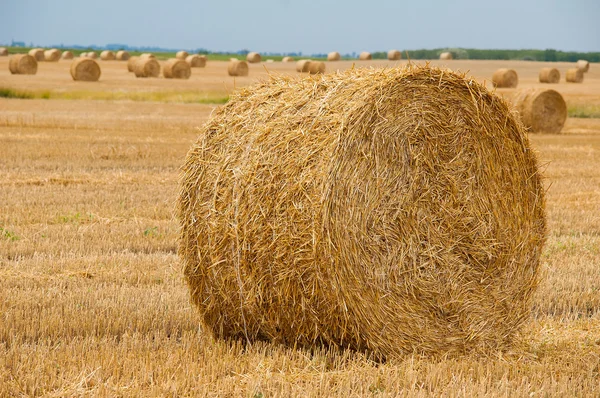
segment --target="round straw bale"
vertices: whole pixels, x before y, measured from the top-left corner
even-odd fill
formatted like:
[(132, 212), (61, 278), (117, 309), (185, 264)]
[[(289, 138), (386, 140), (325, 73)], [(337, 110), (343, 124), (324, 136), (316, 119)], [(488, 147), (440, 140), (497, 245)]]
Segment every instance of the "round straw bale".
[(186, 61), (190, 66), (191, 67), (197, 67), (202, 68), (206, 66), (206, 61), (207, 59), (205, 55), (200, 55), (194, 54), (187, 57), (186, 56)]
[(98, 58), (98, 56), (96, 52), (92, 51), (91, 52), (87, 52), (86, 55), (87, 58), (94, 59), (94, 60)]
[(106, 61), (111, 61), (116, 59), (115, 55), (112, 51), (108, 50), (103, 50), (100, 55), (100, 59)]
[(308, 72), (311, 74), (324, 74), (326, 69), (326, 65), (324, 62), (316, 61), (310, 61), (308, 64)]
[(150, 58), (154, 59), (156, 58), (154, 54), (150, 53), (144, 53), (140, 54), (139, 58)]
[(38, 62), (43, 62), (44, 60), (44, 49), (40, 48), (34, 48), (29, 51), (29, 55), (33, 56), (36, 60)]
[(87, 58), (87, 52), (84, 52), (80, 53), (79, 57), (82, 58)]
[(584, 73), (582, 69), (576, 68), (571, 68), (573, 69), (568, 69), (566, 73), (566, 82), (575, 83), (582, 83), (584, 78)]
[(516, 71), (512, 69), (502, 68), (495, 71), (492, 77), (492, 82), (494, 86), (500, 88), (513, 88), (517, 87), (518, 83), (518, 75)]
[(542, 83), (559, 83), (560, 79), (560, 73), (558, 69), (554, 68), (543, 68), (540, 70), (539, 77), (539, 82)]
[(451, 52), (442, 52), (439, 57), (440, 60), (452, 60), (453, 58), (453, 56)]
[(293, 62), (295, 58), (288, 56), (282, 58), (282, 62)]
[(358, 68), (321, 76), (308, 81), (283, 75), (238, 91), (204, 125), (183, 166), (177, 214), (181, 224), (179, 250), (193, 303), (199, 308), (204, 326), (217, 337), (275, 341), (293, 346), (329, 345), (369, 351), (376, 357), (392, 357), (407, 353), (454, 354), (505, 349), (528, 317), (539, 272), (541, 254), (546, 235), (544, 189), (536, 159), (523, 126), (506, 102), (472, 79), (445, 69), (412, 66), (404, 68), (376, 69)]
[(361, 52), (359, 56), (359, 60), (372, 60), (372, 56), (371, 53), (367, 52)]
[(191, 75), (191, 67), (186, 61), (182, 59), (174, 58), (166, 61), (163, 67), (163, 75), (165, 78), (184, 79), (188, 79)]
[(80, 81), (98, 81), (100, 77), (101, 73), (101, 69), (96, 60), (88, 58), (78, 58), (73, 61), (70, 68), (70, 72), (73, 80)]
[(4, 47), (0, 47), (0, 56), (8, 56), (9, 52), (8, 54), (8, 49), (7, 49)]
[(330, 52), (327, 57), (327, 61), (339, 61), (341, 58), (341, 56), (339, 52), (335, 51), (334, 52)]
[(185, 60), (190, 54), (186, 51), (182, 50), (177, 52), (175, 58), (178, 59)]
[(578, 60), (577, 63), (577, 68), (581, 69), (584, 72), (588, 72), (589, 70), (589, 61), (585, 60)]
[(389, 50), (387, 54), (388, 61), (389, 60), (401, 60), (402, 56), (400, 51), (398, 50)]
[(228, 72), (229, 76), (248, 76), (249, 70), (248, 64), (246, 61), (236, 60), (238, 59), (233, 59), (229, 61), (228, 68)]
[(247, 62), (252, 63), (257, 63), (261, 62), (261, 56), (259, 53), (255, 52), (249, 52), (246, 57)]
[(34, 75), (37, 73), (38, 63), (35, 57), (29, 54), (16, 54), (11, 56), (9, 60), (9, 69), (12, 74), (23, 74)]
[(61, 56), (61, 52), (57, 49), (50, 49), (45, 51), (44, 52), (44, 61), (49, 62), (57, 62), (60, 60)]
[(562, 129), (567, 118), (567, 106), (561, 94), (554, 90), (550, 89), (529, 89), (518, 92), (514, 98), (514, 102), (523, 123), (531, 132), (540, 133), (547, 133), (558, 134)]
[(140, 77), (144, 78), (151, 77), (159, 77), (160, 73), (161, 67), (158, 61), (154, 58), (148, 57), (144, 57), (140, 56), (133, 65), (133, 71), (136, 77)]
[(61, 55), (61, 59), (64, 60), (70, 60), (74, 59), (74, 55), (71, 51), (65, 50), (67, 51), (63, 51), (63, 53)]
[(129, 52), (123, 50), (119, 50), (116, 54), (116, 60), (123, 61), (127, 61), (130, 59), (130, 55)]
[(304, 59), (296, 62), (296, 71), (299, 72), (304, 73), (308, 73), (309, 71), (309, 65), (311, 61), (312, 60)]
[(129, 72), (133, 72), (135, 63), (138, 61), (139, 57), (140, 56), (132, 56), (128, 59), (127, 64), (127, 68)]

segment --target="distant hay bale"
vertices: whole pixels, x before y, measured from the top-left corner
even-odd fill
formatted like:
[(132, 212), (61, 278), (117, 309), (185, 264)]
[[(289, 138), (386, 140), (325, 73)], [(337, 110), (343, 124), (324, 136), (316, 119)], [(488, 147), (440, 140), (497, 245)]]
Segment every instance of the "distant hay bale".
[(389, 50), (387, 54), (388, 61), (389, 60), (401, 60), (402, 56), (401, 52), (398, 50)]
[(127, 63), (127, 67), (129, 72), (133, 72), (134, 70), (134, 66), (137, 61), (140, 58), (137, 56), (132, 56), (128, 59)]
[(186, 59), (190, 54), (186, 51), (182, 50), (177, 52), (175, 58), (177, 59), (186, 60)]
[(228, 65), (228, 72), (229, 76), (248, 76), (249, 72), (249, 70), (248, 63), (245, 61), (241, 61), (236, 59), (234, 60), (230, 60), (229, 64)]
[(439, 57), (440, 60), (452, 60), (453, 58), (453, 56), (451, 52), (442, 52)]
[(275, 61), (272, 59), (268, 59), (267, 58), (266, 63), (272, 63)]
[(73, 61), (70, 68), (70, 72), (73, 80), (80, 81), (87, 81), (91, 82), (99, 80), (101, 74), (101, 70), (99, 65), (96, 60), (88, 58), (78, 58)]
[(103, 50), (100, 55), (100, 59), (104, 61), (111, 61), (116, 59), (115, 55), (112, 51), (108, 50)]
[(519, 113), (523, 124), (533, 132), (558, 134), (562, 129), (567, 118), (567, 106), (561, 94), (554, 90), (548, 89), (529, 89), (518, 92), (514, 99), (515, 106)]
[(294, 62), (294, 58), (289, 56), (287, 56), (282, 58), (282, 62)]
[(341, 56), (339, 52), (336, 51), (328, 53), (327, 60), (328, 61), (339, 61), (341, 58)]
[(326, 65), (324, 62), (316, 61), (310, 61), (308, 64), (308, 72), (311, 74), (324, 74), (326, 69)]
[(143, 53), (139, 55), (139, 58), (150, 58), (154, 59), (156, 58), (154, 54), (150, 53)]
[(554, 68), (543, 68), (540, 70), (539, 77), (539, 82), (542, 83), (549, 83), (553, 84), (555, 83), (559, 83), (560, 79), (560, 73), (558, 69)]
[(82, 58), (87, 58), (87, 52), (84, 52), (80, 53), (79, 57)]
[(133, 71), (136, 77), (143, 78), (154, 78), (159, 77), (160, 73), (161, 67), (159, 63), (155, 58), (149, 57), (142, 57), (140, 56), (133, 65)]
[(309, 71), (309, 65), (311, 61), (312, 60), (307, 59), (303, 59), (296, 62), (296, 71), (299, 72), (304, 73), (308, 73)]
[(577, 63), (577, 68), (581, 69), (584, 72), (588, 72), (589, 70), (589, 61), (585, 60), (578, 60)]
[(94, 60), (98, 58), (98, 56), (96, 52), (92, 51), (91, 52), (87, 52), (86, 55), (87, 58), (94, 59)]
[(371, 53), (367, 52), (361, 52), (359, 56), (359, 60), (372, 60), (372, 56)]
[(179, 253), (193, 304), (198, 307), (204, 328), (218, 338), (273, 341), (295, 347), (333, 346), (368, 351), (376, 358), (416, 353), (459, 355), (508, 349), (516, 334), (527, 320), (538, 279), (543, 245), (546, 238), (545, 193), (537, 160), (524, 128), (505, 101), (474, 80), (448, 70), (417, 66), (382, 69), (357, 68), (313, 78), (274, 76), (267, 81), (235, 92), (201, 129), (198, 140), (189, 151), (181, 175), (177, 212), (180, 227)]
[(35, 49), (31, 49), (28, 54), (32, 56), (36, 59), (37, 62), (43, 62), (44, 60), (45, 53), (44, 49), (40, 48), (33, 48)]
[(3, 47), (0, 47), (0, 56), (8, 56), (9, 53), (7, 48)]
[(13, 74), (21, 74), (34, 75), (37, 73), (38, 63), (35, 57), (29, 54), (16, 54), (11, 56), (9, 60), (9, 71)]
[(51, 49), (44, 51), (44, 61), (49, 62), (57, 62), (60, 60), (61, 56), (61, 52), (57, 49), (53, 48), (55, 49)]
[(116, 60), (121, 61), (127, 61), (130, 59), (130, 55), (129, 52), (122, 50), (116, 52)]
[(70, 60), (74, 59), (74, 55), (71, 51), (65, 50), (67, 51), (63, 51), (63, 53), (61, 55), (61, 59), (64, 60)]
[(575, 83), (582, 83), (584, 79), (584, 73), (582, 69), (576, 68), (571, 68), (573, 69), (568, 69), (566, 73), (566, 82)]
[(249, 52), (246, 57), (246, 61), (249, 63), (257, 63), (261, 62), (261, 56), (259, 53), (255, 52)]
[(494, 87), (501, 88), (513, 88), (517, 87), (518, 83), (518, 75), (516, 71), (512, 69), (502, 68), (495, 71), (492, 77), (492, 82)]
[(186, 62), (191, 66), (189, 67), (198, 68), (202, 68), (206, 66), (206, 63), (207, 59), (205, 55), (201, 55), (193, 54), (195, 55), (190, 55), (186, 58)]
[(191, 67), (186, 61), (182, 59), (175, 58), (167, 60), (163, 66), (163, 75), (165, 78), (182, 79), (188, 79), (191, 75)]

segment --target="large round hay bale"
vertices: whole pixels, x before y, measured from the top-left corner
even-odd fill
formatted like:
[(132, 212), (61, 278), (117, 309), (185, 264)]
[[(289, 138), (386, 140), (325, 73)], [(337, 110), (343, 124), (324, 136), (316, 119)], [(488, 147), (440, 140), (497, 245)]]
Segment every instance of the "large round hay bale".
[(296, 71), (299, 72), (304, 73), (308, 73), (309, 71), (309, 67), (311, 60), (307, 59), (303, 59), (296, 62)]
[(387, 59), (390, 60), (401, 60), (402, 56), (400, 51), (395, 49), (393, 50), (389, 50), (387, 54)]
[(161, 67), (159, 63), (155, 58), (149, 57), (144, 57), (140, 56), (133, 65), (133, 71), (136, 77), (147, 78), (154, 78), (159, 77), (160, 73)]
[(566, 82), (575, 83), (582, 83), (584, 78), (584, 73), (582, 69), (576, 68), (571, 68), (573, 69), (568, 69), (566, 73)]
[(228, 67), (228, 72), (229, 76), (248, 76), (249, 72), (248, 62), (235, 59), (231, 59), (229, 62)]
[(246, 57), (246, 61), (249, 63), (257, 63), (261, 62), (261, 56), (259, 53), (255, 52), (249, 52)]
[(87, 51), (86, 56), (87, 58), (94, 59), (94, 60), (98, 58), (98, 54), (96, 52), (92, 51), (88, 52)]
[(308, 72), (311, 74), (324, 74), (326, 69), (326, 65), (324, 62), (318, 61), (310, 61), (308, 64)]
[(191, 66), (189, 67), (198, 68), (202, 68), (206, 66), (206, 63), (207, 59), (205, 55), (201, 55), (193, 54), (195, 55), (190, 55), (186, 58), (186, 62)]
[(453, 56), (451, 52), (442, 52), (439, 57), (440, 60), (452, 60), (453, 58)]
[(561, 94), (554, 90), (548, 89), (531, 89), (524, 90), (516, 94), (514, 102), (523, 123), (531, 132), (540, 133), (547, 133), (558, 134), (562, 129), (567, 118), (567, 106)]
[(339, 61), (341, 58), (341, 56), (339, 52), (336, 51), (328, 53), (327, 60), (328, 61)]
[(165, 78), (184, 79), (188, 79), (191, 75), (191, 67), (186, 61), (182, 59), (175, 58), (167, 60), (163, 66), (163, 75)]
[(138, 61), (139, 57), (140, 56), (132, 56), (128, 59), (127, 64), (127, 68), (129, 72), (133, 72), (135, 63)]
[(513, 88), (517, 87), (518, 83), (518, 75), (516, 71), (512, 69), (502, 68), (495, 71), (492, 77), (492, 82), (494, 87), (503, 88)]
[(32, 56), (36, 59), (37, 62), (43, 62), (44, 60), (45, 53), (44, 49), (40, 48), (33, 48), (35, 49), (31, 49), (28, 54)]
[(62, 52), (61, 57), (62, 60), (70, 60), (74, 59), (74, 55), (71, 51), (67, 50)]
[(294, 58), (290, 56), (286, 56), (282, 58), (282, 62), (286, 62), (284, 63), (290, 62), (294, 62)]
[(61, 52), (57, 49), (53, 48), (55, 49), (51, 49), (44, 51), (44, 61), (49, 62), (57, 62), (60, 60), (61, 56)]
[(115, 57), (117, 61), (128, 61), (130, 58), (130, 53), (124, 50), (118, 50)]
[(554, 68), (543, 68), (540, 70), (539, 77), (539, 82), (542, 83), (549, 83), (553, 84), (555, 83), (559, 83), (560, 79), (560, 73), (558, 69)]
[(457, 354), (505, 349), (528, 317), (539, 272), (540, 259), (546, 234), (544, 189), (535, 155), (524, 128), (506, 102), (475, 81), (448, 70), (414, 66), (405, 68), (376, 69), (358, 68), (321, 76), (308, 84), (306, 79), (281, 76), (234, 93), (201, 129), (200, 136), (188, 154), (182, 173), (178, 210), (181, 226), (179, 252), (193, 303), (199, 308), (204, 326), (217, 337), (275, 341), (293, 346), (331, 345), (371, 351), (377, 358), (407, 353)]
[(21, 74), (34, 75), (37, 73), (38, 63), (35, 57), (29, 54), (14, 54), (9, 60), (9, 71), (13, 74)]
[(116, 59), (114, 52), (113, 52), (109, 50), (103, 50), (100, 55), (100, 59), (104, 61), (111, 61)]
[(0, 56), (8, 56), (9, 53), (7, 48), (3, 47), (0, 47)]
[(372, 56), (371, 53), (367, 52), (361, 52), (359, 56), (359, 60), (372, 60)]
[(177, 52), (175, 57), (176, 59), (180, 59), (185, 61), (188, 56), (191, 55), (186, 51), (182, 50)]
[(577, 68), (581, 69), (584, 72), (588, 72), (589, 70), (589, 61), (585, 60), (578, 60), (577, 63)]
[(88, 58), (78, 58), (73, 61), (70, 68), (70, 72), (73, 80), (80, 81), (98, 81), (101, 74), (101, 70), (99, 65), (96, 60)]

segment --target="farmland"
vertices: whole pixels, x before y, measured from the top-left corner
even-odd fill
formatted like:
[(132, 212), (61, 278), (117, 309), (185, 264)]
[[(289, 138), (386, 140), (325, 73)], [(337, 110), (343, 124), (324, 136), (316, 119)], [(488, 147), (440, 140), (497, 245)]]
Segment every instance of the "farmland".
[[(191, 305), (176, 252), (178, 227), (174, 212), (180, 166), (200, 127), (236, 87), (247, 86), (274, 73), (295, 74), (295, 64), (265, 63), (250, 66), (250, 76), (234, 79), (226, 75), (226, 62), (209, 61), (206, 68), (194, 69), (190, 80), (136, 79), (121, 61), (100, 62), (102, 73), (99, 83), (74, 82), (68, 72), (70, 62), (40, 63), (37, 76), (9, 75), (6, 58), (0, 58), (0, 88), (26, 94), (24, 98), (0, 98), (0, 395), (67, 396), (86, 394), (97, 396), (393, 396), (405, 394), (464, 396), (553, 396), (560, 395), (593, 396), (600, 395), (600, 127), (600, 65), (592, 64), (583, 84), (564, 84), (564, 72), (573, 64), (517, 61), (450, 61), (445, 64), (489, 83), (494, 70), (507, 66), (519, 72), (519, 87), (549, 87), (561, 92), (568, 104), (570, 116), (561, 135), (529, 135), (542, 163), (547, 190), (549, 237), (543, 256), (543, 274), (530, 319), (512, 351), (484, 357), (433, 359), (412, 356), (379, 364), (360, 353), (319, 349), (311, 352), (262, 343), (245, 347), (237, 342), (214, 341), (199, 325), (199, 317)], [(561, 69), (561, 84), (547, 86), (536, 82), (538, 70), (546, 65)], [(327, 63), (327, 72), (358, 66), (389, 67), (408, 63), (381, 61)], [(498, 93), (510, 96), (515, 90), (502, 88)]]

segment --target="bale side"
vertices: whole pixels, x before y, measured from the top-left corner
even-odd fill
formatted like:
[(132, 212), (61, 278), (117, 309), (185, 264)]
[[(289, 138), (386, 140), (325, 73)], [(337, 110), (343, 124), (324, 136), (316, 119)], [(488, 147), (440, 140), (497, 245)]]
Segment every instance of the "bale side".
[(47, 62), (57, 62), (60, 60), (61, 56), (61, 52), (57, 49), (50, 49), (45, 51), (44, 52), (44, 61)]
[(585, 60), (578, 60), (577, 63), (577, 68), (580, 69), (584, 72), (588, 72), (589, 70), (589, 61)]
[(554, 90), (548, 89), (531, 89), (521, 91), (515, 95), (514, 103), (523, 123), (531, 132), (557, 134), (561, 132), (567, 118), (567, 106), (561, 94)]
[(518, 83), (518, 75), (516, 71), (512, 69), (502, 68), (495, 71), (492, 77), (492, 82), (494, 87), (501, 88), (513, 88), (517, 87)]
[(185, 60), (176, 58), (174, 59), (170, 59), (165, 62), (163, 66), (163, 75), (165, 78), (184, 79), (188, 79), (191, 75), (191, 67)]
[(140, 56), (133, 64), (133, 71), (136, 77), (143, 78), (154, 78), (159, 77), (160, 73), (161, 67), (159, 63), (155, 58), (149, 57), (144, 57)]
[(44, 60), (44, 49), (40, 48), (34, 48), (29, 51), (28, 54), (32, 56), (36, 59), (37, 62), (43, 62)]
[(548, 83), (552, 84), (559, 83), (560, 79), (560, 73), (558, 69), (554, 68), (543, 68), (540, 70), (539, 77), (539, 82), (542, 83)]
[(201, 55), (193, 54), (195, 55), (190, 55), (186, 58), (186, 62), (191, 66), (189, 67), (198, 68), (202, 68), (206, 66), (206, 61), (207, 59), (205, 55)]
[(259, 53), (255, 52), (250, 52), (247, 54), (246, 61), (249, 63), (257, 63), (261, 62), (261, 56)]
[(70, 60), (74, 59), (74, 55), (71, 51), (65, 50), (61, 55), (61, 59), (64, 60)]
[(229, 76), (248, 76), (249, 72), (248, 63), (245, 61), (238, 60), (236, 59), (231, 59), (228, 65), (228, 72)]
[(38, 63), (35, 57), (29, 54), (16, 54), (11, 56), (9, 60), (9, 71), (13, 74), (19, 74), (36, 75), (38, 67)]
[(573, 83), (582, 83), (584, 79), (584, 73), (582, 69), (576, 68), (571, 68), (573, 69), (568, 69), (566, 73), (566, 82)]
[(341, 58), (341, 56), (339, 52), (335, 51), (334, 52), (330, 52), (327, 57), (327, 61), (339, 61)]
[(73, 61), (70, 68), (70, 72), (73, 80), (79, 81), (83, 81), (94, 82), (99, 80), (101, 74), (101, 70), (99, 65), (96, 60), (88, 58), (78, 58)]
[(372, 56), (371, 53), (367, 52), (361, 52), (359, 56), (359, 60), (372, 60)]
[(116, 52), (116, 60), (123, 61), (127, 61), (130, 59), (130, 55), (129, 52), (122, 50)]
[(387, 54), (387, 59), (390, 60), (401, 60), (402, 56), (401, 57), (401, 52), (398, 50), (389, 50)]
[(176, 59), (180, 59), (185, 61), (188, 56), (191, 55), (186, 51), (182, 50), (177, 52), (175, 57)]

